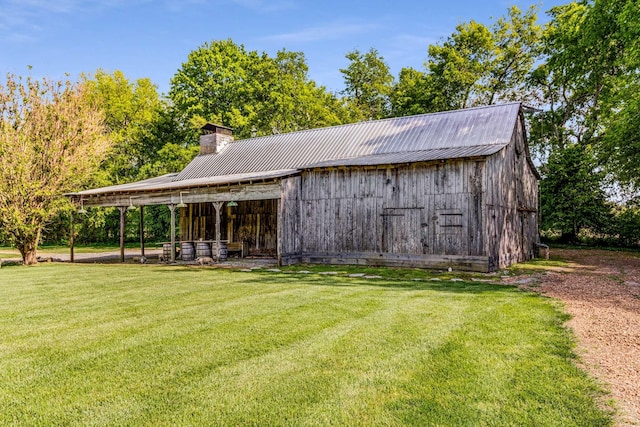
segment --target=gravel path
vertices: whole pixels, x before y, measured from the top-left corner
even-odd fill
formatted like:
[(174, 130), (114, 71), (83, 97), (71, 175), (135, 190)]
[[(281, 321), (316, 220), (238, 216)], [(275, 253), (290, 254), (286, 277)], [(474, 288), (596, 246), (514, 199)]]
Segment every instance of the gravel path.
[(619, 412), (616, 422), (617, 426), (640, 426), (640, 254), (593, 250), (568, 250), (552, 249), (552, 255), (570, 263), (568, 268), (552, 268), (540, 277), (540, 282), (531, 289), (546, 295), (561, 300), (573, 318), (568, 322), (578, 339), (578, 351), (584, 364), (584, 368), (606, 385), (617, 402)]

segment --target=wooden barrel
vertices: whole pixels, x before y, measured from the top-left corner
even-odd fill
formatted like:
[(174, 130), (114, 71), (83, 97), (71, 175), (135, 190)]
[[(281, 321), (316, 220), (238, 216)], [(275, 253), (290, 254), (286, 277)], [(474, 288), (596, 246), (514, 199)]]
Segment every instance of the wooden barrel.
[(183, 261), (190, 261), (195, 259), (195, 254), (193, 242), (181, 242), (181, 256)]
[(171, 252), (172, 246), (170, 242), (168, 243), (163, 243), (163, 260), (166, 262), (170, 262), (171, 260)]
[(211, 251), (211, 247), (209, 242), (196, 242), (196, 257), (211, 257), (212, 253)]
[(218, 250), (218, 256), (219, 260), (223, 261), (227, 259), (228, 257), (228, 251), (227, 242), (222, 242), (221, 240), (220, 245), (220, 246)]
[(218, 260), (223, 261), (227, 259), (228, 257), (228, 249), (227, 242), (225, 241), (220, 241), (220, 247), (218, 248), (215, 241), (214, 243), (213, 241), (212, 248), (212, 252), (214, 257), (216, 257), (217, 255)]

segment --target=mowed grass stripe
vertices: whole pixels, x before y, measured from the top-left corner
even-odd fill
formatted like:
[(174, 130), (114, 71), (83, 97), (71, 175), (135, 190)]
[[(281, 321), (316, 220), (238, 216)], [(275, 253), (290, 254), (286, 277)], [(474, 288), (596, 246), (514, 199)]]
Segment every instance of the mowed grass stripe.
[(225, 270), (127, 265), (43, 265), (33, 268), (3, 268), (0, 272), (0, 424), (28, 425), (607, 425), (612, 419), (594, 403), (599, 389), (574, 365), (571, 336), (564, 327), (565, 317), (551, 301), (508, 287), (475, 283), (420, 283), (396, 280), (365, 280), (332, 276), (234, 272)]

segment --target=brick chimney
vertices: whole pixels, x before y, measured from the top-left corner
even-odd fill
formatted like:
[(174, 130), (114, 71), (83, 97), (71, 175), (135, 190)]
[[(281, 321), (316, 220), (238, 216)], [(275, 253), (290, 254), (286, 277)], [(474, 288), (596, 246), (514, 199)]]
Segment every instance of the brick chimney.
[(207, 123), (206, 125), (201, 128), (203, 133), (200, 137), (200, 155), (218, 153), (228, 144), (234, 141), (234, 139), (231, 128), (219, 125)]

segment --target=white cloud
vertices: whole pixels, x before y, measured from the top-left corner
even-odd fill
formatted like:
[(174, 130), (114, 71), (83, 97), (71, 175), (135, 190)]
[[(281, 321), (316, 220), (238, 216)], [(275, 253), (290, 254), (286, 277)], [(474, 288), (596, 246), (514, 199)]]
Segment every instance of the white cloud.
[(16, 43), (23, 43), (34, 39), (33, 34), (38, 33), (41, 29), (36, 23), (36, 13), (31, 9), (39, 9), (38, 5), (32, 5), (33, 1), (29, 1), (22, 3), (10, 0), (8, 1), (0, 1), (0, 9), (3, 11), (0, 14), (0, 24), (1, 38), (8, 41)]
[(48, 24), (55, 21), (64, 15), (73, 15), (89, 11), (109, 8), (126, 7), (139, 3), (152, 1), (150, 0), (0, 0), (0, 28), (1, 32), (0, 39), (24, 43), (38, 40)]
[(365, 33), (375, 30), (379, 26), (372, 24), (366, 24), (354, 23), (350, 24), (335, 22), (329, 24), (310, 27), (293, 32), (277, 34), (264, 37), (263, 40), (289, 43), (300, 42), (314, 42), (319, 41), (340, 39), (346, 36)]
[(70, 11), (78, 1), (72, 0), (56, 0), (52, 1), (40, 0), (9, 0), (1, 2), (3, 9), (21, 14), (28, 15), (37, 13), (41, 11), (52, 13), (65, 13)]
[[(155, 0), (0, 0), (0, 39), (21, 42), (37, 40), (42, 36), (42, 32), (48, 24), (65, 15), (73, 15), (106, 9), (127, 8), (137, 5), (147, 3), (153, 6)], [(265, 13), (288, 9), (295, 7), (295, 0), (161, 0), (160, 4), (168, 10), (174, 12), (179, 12), (196, 4), (216, 3), (223, 4), (232, 4), (261, 13)]]

